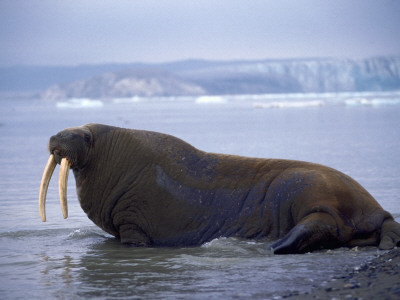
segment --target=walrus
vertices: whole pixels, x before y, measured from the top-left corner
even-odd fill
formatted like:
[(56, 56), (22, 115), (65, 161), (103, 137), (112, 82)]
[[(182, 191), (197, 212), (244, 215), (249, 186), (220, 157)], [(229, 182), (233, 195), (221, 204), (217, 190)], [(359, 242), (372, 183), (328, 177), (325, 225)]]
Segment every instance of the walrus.
[(78, 199), (83, 210), (95, 224), (125, 244), (146, 247), (182, 247), (197, 246), (219, 237), (232, 237), (261, 240), (273, 240), (271, 247), (274, 254), (302, 253), (325, 248), (348, 247), (372, 245), (384, 249), (390, 249), (400, 244), (400, 225), (363, 187), (350, 177), (332, 168), (318, 164), (291, 160), (255, 158), (204, 152), (173, 136), (155, 132), (120, 128), (99, 124), (89, 124), (79, 127), (68, 128), (51, 137), (48, 146), (50, 156), (44, 171), (39, 194), (39, 208), (42, 221), (46, 221), (45, 204), (48, 186), (56, 164), (60, 164), (59, 189), (63, 216), (67, 219), (67, 184), (69, 168), (74, 172)]

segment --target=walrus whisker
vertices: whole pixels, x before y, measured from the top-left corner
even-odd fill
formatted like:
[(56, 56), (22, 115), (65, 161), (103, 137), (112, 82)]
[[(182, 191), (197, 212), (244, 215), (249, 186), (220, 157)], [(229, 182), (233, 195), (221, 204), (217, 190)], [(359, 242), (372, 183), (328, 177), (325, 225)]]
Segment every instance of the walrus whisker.
[(51, 154), (45, 167), (45, 169), (42, 177), (39, 195), (39, 209), (41, 218), (43, 222), (46, 222), (45, 204), (47, 192), (49, 184), (51, 178), (57, 163), (56, 162), (53, 154)]
[(60, 202), (63, 215), (63, 216), (65, 220), (68, 216), (67, 195), (67, 191), (68, 175), (71, 163), (66, 158), (62, 158), (60, 166), (59, 183), (59, 190)]

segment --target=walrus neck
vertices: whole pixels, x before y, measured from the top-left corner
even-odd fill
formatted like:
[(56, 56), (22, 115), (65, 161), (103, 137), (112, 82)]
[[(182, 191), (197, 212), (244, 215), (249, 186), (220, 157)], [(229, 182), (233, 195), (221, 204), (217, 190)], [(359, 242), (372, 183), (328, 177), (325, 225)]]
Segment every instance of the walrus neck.
[[(120, 190), (114, 188), (117, 186), (127, 184), (135, 178), (135, 174), (139, 172), (143, 159), (137, 159), (138, 165), (130, 164), (128, 170), (126, 162), (129, 156), (136, 152), (132, 146), (132, 142), (124, 131), (110, 131), (95, 136), (95, 141), (93, 147), (90, 152), (90, 158), (84, 168), (78, 170), (74, 170), (77, 192), (79, 201), (82, 208), (91, 220), (97, 225), (110, 234), (117, 235), (118, 231), (114, 227), (111, 216), (113, 208), (120, 198)], [(104, 147), (108, 142), (115, 146), (108, 151), (104, 151), (110, 147)], [(125, 151), (129, 149), (132, 151)]]

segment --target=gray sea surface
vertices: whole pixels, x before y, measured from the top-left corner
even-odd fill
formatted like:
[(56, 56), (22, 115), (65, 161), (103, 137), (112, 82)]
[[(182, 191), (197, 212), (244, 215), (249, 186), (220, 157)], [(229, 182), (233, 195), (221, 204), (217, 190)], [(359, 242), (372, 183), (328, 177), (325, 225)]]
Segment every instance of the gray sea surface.
[(72, 172), (69, 181), (69, 219), (63, 220), (58, 198), (57, 175), (51, 181), (47, 198), (47, 223), (41, 222), (38, 209), (38, 196), (40, 181), (48, 157), (47, 146), (50, 136), (65, 128), (90, 123), (103, 123), (117, 126), (158, 131), (174, 135), (205, 151), (260, 157), (304, 160), (328, 165), (346, 173), (358, 181), (400, 222), (400, 93), (364, 93), (366, 94), (270, 95), (205, 97), (111, 99), (107, 101), (84, 99), (54, 102), (0, 99), (0, 299), (110, 299), (161, 298), (220, 299), (243, 298), (278, 299), (294, 291), (304, 292), (321, 285), (337, 275), (357, 267), (381, 252), (373, 247), (349, 249), (345, 248), (298, 255), (276, 256), (269, 251), (269, 242), (220, 238), (198, 247), (188, 248), (138, 248), (126, 247), (94, 225), (81, 209), (77, 200)]

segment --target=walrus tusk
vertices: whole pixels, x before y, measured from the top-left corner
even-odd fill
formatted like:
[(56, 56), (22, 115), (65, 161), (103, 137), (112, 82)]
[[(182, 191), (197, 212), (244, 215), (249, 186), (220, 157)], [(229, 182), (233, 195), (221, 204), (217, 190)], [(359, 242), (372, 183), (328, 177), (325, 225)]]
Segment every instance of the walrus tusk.
[(47, 192), (50, 180), (55, 168), (56, 164), (57, 164), (54, 158), (54, 154), (51, 154), (46, 165), (42, 178), (41, 183), (39, 195), (39, 206), (40, 216), (43, 222), (45, 222), (46, 221), (45, 204)]
[(68, 216), (67, 195), (67, 191), (68, 175), (70, 167), (70, 163), (66, 158), (62, 158), (60, 166), (59, 183), (59, 191), (60, 201), (62, 212), (65, 220)]

